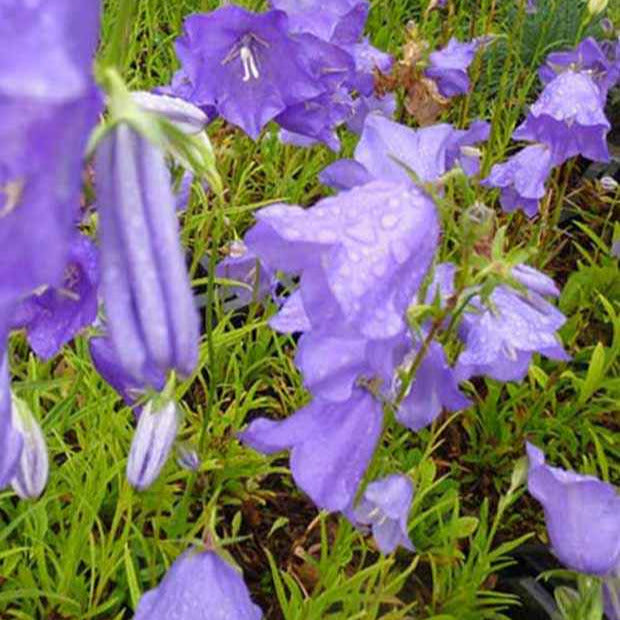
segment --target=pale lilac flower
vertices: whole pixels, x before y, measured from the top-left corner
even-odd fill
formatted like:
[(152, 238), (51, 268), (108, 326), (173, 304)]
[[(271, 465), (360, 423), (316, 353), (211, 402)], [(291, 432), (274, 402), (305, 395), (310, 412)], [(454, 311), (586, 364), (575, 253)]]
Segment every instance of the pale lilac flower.
[(93, 323), (97, 314), (97, 292), (99, 280), (99, 267), (96, 247), (86, 236), (76, 235), (70, 245), (68, 265), (65, 267), (64, 280), (59, 288), (46, 288), (42, 291), (32, 295), (18, 305), (13, 318), (13, 328), (26, 328), (30, 346), (38, 356), (47, 359), (57, 354), (61, 347), (72, 339), (79, 331)]
[(201, 460), (196, 449), (192, 446), (186, 443), (180, 443), (176, 445), (176, 460), (178, 465), (182, 468), (188, 471), (198, 471), (201, 465)]
[(214, 106), (220, 115), (256, 139), (265, 125), (288, 107), (319, 96), (325, 91), (312, 75), (309, 58), (303, 46), (292, 38), (288, 31), (288, 20), (285, 13), (274, 10), (259, 14), (252, 13), (240, 7), (228, 5), (206, 14), (192, 15), (185, 20), (185, 35), (177, 41), (177, 51), (184, 72), (192, 87), (190, 101), (199, 106)]
[(260, 452), (268, 454), (291, 449), (290, 464), (293, 477), (300, 488), (307, 493), (316, 505), (330, 511), (343, 511), (351, 504), (377, 445), (382, 428), (383, 418), (382, 405), (370, 393), (357, 388), (348, 401), (337, 403), (331, 403), (317, 399), (281, 422), (260, 418), (253, 421), (240, 436), (242, 441)]
[(272, 329), (281, 333), (290, 333), (310, 331), (312, 327), (303, 306), (303, 299), (300, 291), (296, 290), (285, 300), (277, 314), (269, 320), (269, 324)]
[(208, 118), (204, 111), (191, 103), (181, 98), (169, 95), (152, 93), (147, 91), (133, 91), (131, 94), (132, 100), (144, 111), (164, 117), (178, 128), (182, 132), (190, 135), (198, 133), (204, 129), (208, 122)]
[(419, 190), (385, 182), (374, 182), (322, 200), (310, 209), (279, 204), (264, 208), (255, 215), (259, 223), (246, 235), (246, 244), (269, 268), (301, 275), (301, 291), (305, 313), (313, 327), (325, 325), (328, 318), (339, 331), (342, 325), (348, 325), (368, 339), (390, 338), (404, 329), (404, 313), (429, 266), (437, 244), (439, 228), (435, 206), (428, 196)]
[[(180, 69), (175, 72), (169, 85), (160, 86), (153, 89), (153, 93), (168, 96), (173, 98), (182, 99), (190, 102), (194, 100), (193, 94), (196, 88), (192, 83), (189, 77), (183, 69)], [(213, 105), (206, 104), (204, 105), (196, 105), (205, 115), (207, 119), (207, 123), (210, 123), (218, 117), (218, 113), (217, 108)]]
[(22, 436), (13, 425), (12, 403), (8, 363), (8, 358), (5, 350), (0, 350), (0, 489), (4, 488), (12, 479), (18, 466), (23, 444)]
[(19, 433), (22, 439), (23, 446), (14, 476), (11, 480), (11, 486), (21, 499), (37, 499), (42, 493), (47, 483), (49, 472), (49, 460), (46, 442), (40, 426), (26, 403), (13, 396), (12, 401), (12, 421), (15, 431)]
[(163, 373), (173, 368), (186, 376), (192, 372), (197, 361), (199, 332), (198, 319), (180, 242), (175, 200), (163, 152), (127, 125), (120, 123), (99, 144), (96, 160), (96, 179), (100, 220), (102, 287), (110, 337), (121, 365), (126, 373), (133, 376), (138, 384), (144, 384), (151, 366)]
[(145, 405), (140, 414), (132, 442), (127, 464), (127, 478), (131, 485), (140, 491), (149, 487), (159, 475), (169, 455), (177, 435), (179, 423), (179, 416), (176, 405), (172, 400), (156, 406), (152, 399)]
[(361, 96), (370, 96), (373, 94), (375, 85), (375, 74), (377, 71), (385, 74), (390, 72), (393, 64), (393, 60), (392, 56), (378, 49), (371, 44), (369, 39), (366, 38), (361, 41), (345, 47), (353, 57), (355, 62), (355, 71), (351, 80), (347, 85), (350, 88), (357, 91)]
[(399, 545), (413, 552), (414, 548), (409, 537), (407, 521), (413, 498), (413, 485), (410, 479), (404, 475), (394, 474), (370, 483), (366, 488), (360, 501), (352, 511), (352, 517), (356, 523), (371, 526), (373, 536), (380, 551), (385, 554), (393, 552)]
[(477, 296), (472, 301), (472, 311), (465, 312), (461, 326), (461, 334), (465, 342), (465, 348), (457, 360), (456, 374), (459, 380), (478, 375), (486, 375), (500, 381), (519, 381), (525, 377), (534, 352), (553, 359), (564, 360), (570, 359), (564, 350), (556, 334), (557, 330), (565, 323), (566, 317), (534, 291), (523, 293), (502, 285), (495, 288), (485, 307)]
[(527, 0), (526, 3), (526, 13), (531, 15), (537, 13), (538, 9), (537, 4), (538, 0)]
[(455, 291), (455, 287), (454, 283), (457, 267), (452, 263), (447, 262), (437, 264), (434, 269), (432, 281), (428, 288), (424, 303), (431, 305), (437, 296), (439, 299), (440, 307), (444, 308), (449, 298), (453, 296)]
[(537, 142), (547, 145), (551, 149), (553, 164), (559, 165), (571, 157), (580, 154), (594, 161), (608, 161), (609, 157), (606, 136), (611, 126), (605, 115), (600, 91), (590, 76), (585, 72), (566, 71), (560, 74), (547, 85), (538, 99), (531, 107), (526, 119), (513, 133), (513, 139)]
[(370, 114), (375, 113), (380, 114), (391, 119), (394, 115), (397, 107), (395, 94), (389, 93), (380, 98), (373, 94), (369, 96), (360, 96), (354, 101), (353, 108), (353, 115), (347, 122), (347, 127), (355, 133), (362, 134), (366, 119)]
[(511, 271), (512, 277), (530, 290), (540, 295), (557, 297), (560, 295), (560, 291), (553, 279), (540, 271), (526, 264), (518, 264), (513, 267)]
[(426, 76), (436, 81), (440, 94), (445, 97), (452, 97), (469, 92), (470, 82), (467, 70), (475, 57), (480, 44), (478, 40), (462, 43), (452, 37), (445, 48), (430, 54), (429, 59), (429, 66), (425, 72)]
[(540, 200), (544, 197), (546, 190), (545, 185), (550, 174), (553, 166), (551, 149), (543, 144), (534, 144), (526, 147), (503, 163), (494, 165), (489, 175), (481, 184), (488, 186), (501, 188), (500, 202), (505, 212), (512, 212), (520, 208), (528, 217), (533, 217), (538, 213)]
[(604, 576), (609, 574), (620, 564), (620, 495), (612, 485), (601, 481), (594, 476), (584, 475), (546, 465), (543, 451), (528, 443), (527, 450), (529, 461), (528, 490), (543, 505), (548, 534), (555, 554), (567, 568), (583, 573)]
[(240, 573), (214, 552), (192, 549), (182, 554), (172, 565), (159, 585), (142, 596), (133, 620), (217, 620), (221, 619), (250, 620), (261, 620), (262, 613), (259, 607), (252, 603), (249, 593)]

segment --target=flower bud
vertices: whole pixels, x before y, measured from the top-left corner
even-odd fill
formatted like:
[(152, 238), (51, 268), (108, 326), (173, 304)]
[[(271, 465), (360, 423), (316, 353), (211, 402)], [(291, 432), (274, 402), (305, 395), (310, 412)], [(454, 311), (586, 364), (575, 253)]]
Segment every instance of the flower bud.
[(172, 401), (165, 402), (163, 406), (153, 411), (153, 401), (149, 401), (141, 413), (131, 446), (127, 466), (127, 478), (131, 485), (139, 490), (143, 490), (150, 486), (159, 475), (169, 455), (176, 437), (179, 422), (176, 404)]
[(201, 461), (195, 448), (189, 444), (185, 443), (181, 443), (176, 445), (176, 460), (179, 466), (184, 469), (190, 471), (197, 471), (200, 467)]
[(21, 435), (23, 444), (21, 454), (14, 477), (11, 481), (11, 486), (21, 499), (36, 499), (41, 495), (47, 483), (49, 471), (49, 462), (47, 448), (44, 436), (40, 427), (28, 406), (21, 400), (13, 396), (12, 401), (12, 420), (15, 430)]
[(589, 0), (588, 5), (588, 11), (591, 16), (595, 16), (601, 13), (606, 9), (608, 4), (608, 0)]
[(8, 361), (6, 352), (0, 354), (0, 489), (4, 488), (10, 481), (14, 475), (18, 464), (23, 442), (21, 434), (16, 431), (12, 422), (12, 408), (8, 367)]
[(155, 94), (145, 91), (135, 91), (131, 93), (132, 99), (139, 107), (148, 112), (160, 115), (164, 117), (174, 124), (181, 132), (188, 134), (192, 134), (200, 132), (205, 127), (208, 122), (208, 118), (204, 112), (196, 106), (182, 99), (166, 95)]
[(612, 177), (608, 175), (601, 177), (599, 181), (602, 189), (606, 192), (613, 192), (617, 189), (619, 185), (617, 181)]

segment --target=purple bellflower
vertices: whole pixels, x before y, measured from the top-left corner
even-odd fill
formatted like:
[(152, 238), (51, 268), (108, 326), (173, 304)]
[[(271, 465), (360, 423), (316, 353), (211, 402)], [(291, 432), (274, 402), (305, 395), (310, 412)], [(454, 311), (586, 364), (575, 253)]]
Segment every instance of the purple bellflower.
[(98, 38), (99, 2), (82, 2), (78, 0), (36, 0), (26, 3), (19, 0), (5, 0), (0, 8), (0, 244), (2, 251), (0, 270), (0, 307), (33, 292), (40, 286), (61, 286), (78, 211), (83, 155), (90, 130), (95, 124), (100, 107), (100, 99), (91, 76), (91, 64)]
[(263, 453), (269, 454), (290, 449), (290, 467), (296, 483), (320, 507), (330, 511), (342, 511), (351, 505), (378, 442), (383, 423), (382, 405), (369, 393), (356, 387), (348, 401), (331, 404), (318, 398), (283, 421), (273, 421), (263, 418), (253, 421), (240, 437), (244, 443)]
[(12, 419), (15, 430), (21, 435), (23, 446), (14, 477), (11, 480), (11, 486), (21, 499), (37, 499), (43, 491), (47, 482), (49, 471), (49, 460), (46, 442), (41, 428), (26, 403), (13, 396), (12, 409)]
[(371, 44), (368, 38), (361, 39), (361, 41), (346, 47), (347, 51), (353, 56), (355, 63), (355, 72), (351, 81), (347, 84), (349, 88), (355, 90), (362, 96), (370, 97), (373, 94), (375, 85), (375, 73), (378, 71), (382, 73), (389, 73), (393, 64), (393, 60), (392, 56), (378, 49)]
[(179, 240), (175, 201), (163, 152), (127, 125), (119, 122), (107, 135), (98, 146), (96, 162), (96, 180), (99, 198), (102, 274), (102, 286), (110, 336), (114, 349), (125, 372), (133, 377), (139, 385), (148, 381), (151, 367), (163, 373), (173, 368), (186, 376), (193, 371), (198, 355), (198, 318)]
[(478, 40), (462, 43), (452, 37), (445, 48), (430, 54), (429, 59), (429, 66), (425, 72), (426, 76), (436, 81), (439, 91), (442, 96), (450, 98), (460, 94), (464, 94), (468, 92), (470, 84), (468, 69), (475, 57), (480, 44)]
[(193, 549), (182, 554), (172, 565), (159, 585), (142, 596), (133, 620), (221, 620), (225, 619), (246, 620), (261, 620), (263, 615), (259, 607), (252, 602), (247, 588), (243, 581), (241, 574), (213, 551), (201, 551)]
[(551, 148), (553, 165), (559, 165), (571, 157), (580, 154), (594, 161), (608, 161), (609, 157), (606, 136), (611, 126), (605, 115), (600, 90), (588, 73), (567, 70), (548, 83), (538, 99), (531, 107), (526, 119), (513, 133), (513, 139), (543, 143)]
[(559, 342), (556, 332), (566, 321), (564, 315), (534, 290), (522, 293), (501, 284), (491, 294), (486, 308), (476, 296), (472, 301), (472, 311), (465, 313), (461, 326), (461, 333), (465, 342), (465, 348), (457, 360), (456, 373), (459, 381), (475, 375), (486, 375), (500, 381), (520, 381), (526, 376), (533, 354), (537, 352), (552, 359), (561, 360), (570, 359)]
[(303, 299), (300, 291), (296, 290), (285, 300), (277, 314), (269, 320), (269, 324), (272, 329), (281, 333), (293, 333), (310, 331), (312, 327), (303, 306)]
[(84, 235), (75, 235), (69, 250), (69, 260), (64, 272), (64, 280), (59, 288), (45, 288), (42, 292), (33, 294), (18, 305), (13, 322), (14, 328), (26, 328), (29, 344), (38, 356), (47, 359), (57, 354), (61, 347), (68, 342), (82, 329), (92, 324), (97, 316), (97, 292), (99, 280), (99, 272), (97, 250), (93, 243)]
[(551, 172), (553, 166), (551, 149), (543, 144), (535, 144), (526, 147), (510, 158), (504, 163), (494, 165), (488, 177), (483, 181), (483, 185), (501, 188), (500, 202), (504, 211), (511, 212), (520, 209), (529, 217), (533, 217), (538, 213), (540, 200), (544, 197), (546, 191), (545, 184)]
[(208, 122), (208, 118), (204, 111), (191, 103), (181, 98), (162, 94), (156, 94), (145, 91), (135, 91), (131, 93), (132, 100), (143, 110), (164, 117), (175, 125), (178, 129), (187, 134), (193, 134), (201, 132)]
[(320, 96), (325, 90), (315, 81), (310, 65), (310, 60), (302, 44), (293, 39), (288, 31), (288, 20), (285, 13), (274, 10), (259, 14), (252, 13), (239, 7), (230, 5), (222, 7), (208, 14), (192, 15), (185, 21), (185, 34), (177, 42), (177, 52), (184, 71), (193, 88), (189, 99), (198, 106), (214, 106), (220, 115), (256, 139), (265, 125), (288, 107)]
[(131, 485), (140, 491), (149, 487), (159, 475), (170, 453), (178, 432), (179, 418), (176, 404), (172, 401), (167, 401), (156, 408), (152, 400), (145, 405), (140, 414), (137, 427), (132, 442), (127, 464), (127, 478)]
[(351, 512), (355, 523), (371, 526), (373, 536), (380, 551), (385, 554), (393, 552), (399, 545), (413, 552), (414, 548), (409, 537), (407, 523), (414, 492), (413, 485), (410, 479), (404, 475), (394, 474), (375, 481), (367, 486), (360, 501)]
[(370, 114), (375, 113), (380, 114), (391, 119), (395, 114), (397, 105), (395, 95), (391, 92), (382, 97), (379, 97), (373, 94), (369, 96), (360, 96), (354, 101), (353, 108), (353, 115), (347, 122), (347, 127), (353, 132), (361, 135), (363, 131), (366, 119)]
[(620, 496), (613, 486), (589, 475), (583, 475), (546, 465), (543, 451), (528, 443), (527, 450), (529, 461), (528, 488), (530, 493), (543, 505), (547, 529), (554, 553), (567, 568), (583, 573), (604, 576), (609, 575), (620, 563)]
[(8, 357), (5, 351), (0, 351), (0, 489), (4, 488), (12, 479), (18, 466), (23, 444), (22, 435), (15, 428), (13, 424), (12, 403), (8, 363)]

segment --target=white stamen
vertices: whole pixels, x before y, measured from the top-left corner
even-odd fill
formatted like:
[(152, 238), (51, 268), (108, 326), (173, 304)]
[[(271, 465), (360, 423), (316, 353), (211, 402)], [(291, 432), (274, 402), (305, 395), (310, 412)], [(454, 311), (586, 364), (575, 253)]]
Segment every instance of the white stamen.
[(8, 181), (4, 186), (0, 186), (0, 195), (3, 194), (7, 197), (3, 205), (1, 200), (0, 202), (0, 218), (8, 215), (18, 206), (23, 192), (24, 184), (22, 180)]
[(244, 71), (243, 81), (246, 82), (252, 78), (259, 79), (260, 75), (256, 63), (255, 59), (250, 48), (244, 45), (240, 49), (240, 58), (242, 62)]

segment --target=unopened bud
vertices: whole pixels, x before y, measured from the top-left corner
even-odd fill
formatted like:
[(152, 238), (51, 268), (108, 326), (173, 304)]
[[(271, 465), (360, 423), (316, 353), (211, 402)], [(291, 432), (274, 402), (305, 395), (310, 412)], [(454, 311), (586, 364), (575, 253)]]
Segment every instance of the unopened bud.
[(169, 455), (176, 437), (179, 422), (176, 404), (172, 401), (167, 401), (162, 407), (155, 411), (153, 409), (153, 401), (149, 401), (141, 412), (130, 450), (127, 466), (127, 478), (130, 484), (139, 490), (143, 490), (150, 486), (159, 475)]
[(49, 471), (49, 463), (47, 447), (44, 436), (40, 427), (26, 403), (13, 396), (12, 401), (12, 422), (15, 429), (21, 436), (23, 441), (21, 454), (14, 477), (11, 481), (11, 486), (21, 499), (36, 499), (41, 495), (47, 483)]
[(588, 11), (591, 16), (595, 16), (601, 13), (606, 9), (608, 4), (608, 0), (589, 0), (588, 5)]
[(188, 471), (197, 471), (200, 467), (201, 461), (195, 448), (187, 443), (181, 443), (176, 445), (176, 459), (179, 466)]
[(485, 225), (494, 217), (494, 211), (483, 203), (477, 200), (473, 205), (466, 210), (465, 214), (470, 222), (476, 225)]
[(191, 134), (201, 132), (208, 122), (208, 117), (200, 108), (182, 99), (166, 95), (161, 95), (152, 93), (145, 91), (135, 91), (130, 94), (134, 102), (145, 111), (163, 116), (175, 125), (182, 133)]
[(606, 192), (614, 192), (618, 188), (619, 184), (613, 177), (607, 175), (600, 178), (599, 182), (602, 189)]
[(482, 152), (479, 148), (471, 146), (460, 146), (460, 152), (463, 156), (481, 158), (482, 156)]

